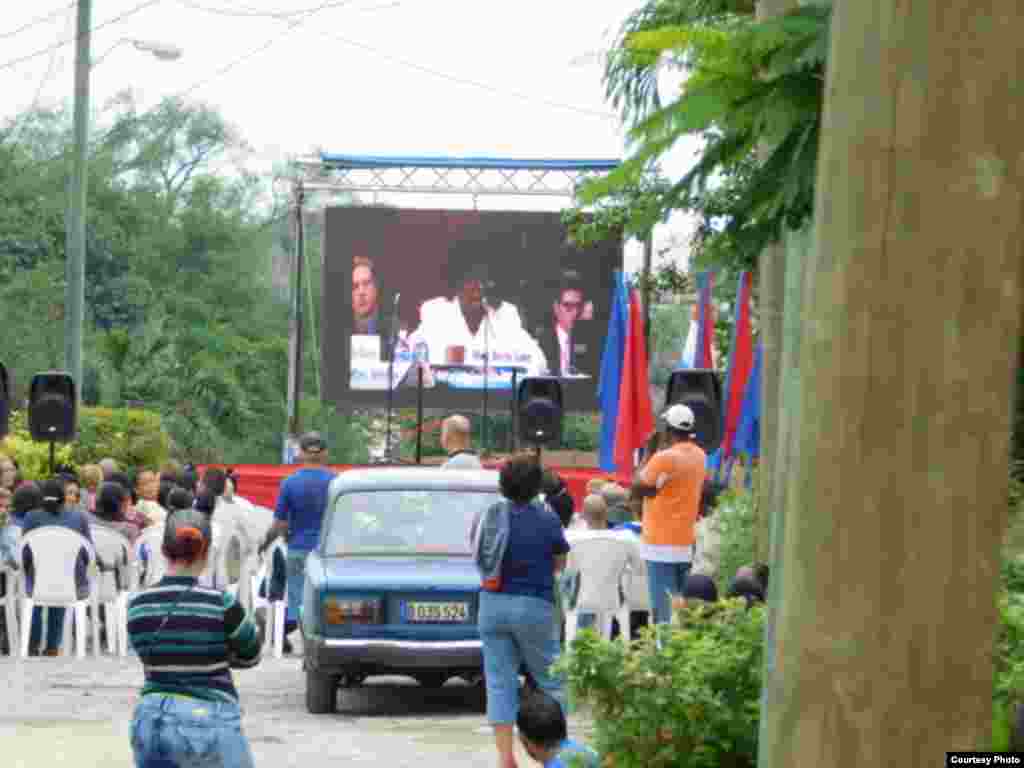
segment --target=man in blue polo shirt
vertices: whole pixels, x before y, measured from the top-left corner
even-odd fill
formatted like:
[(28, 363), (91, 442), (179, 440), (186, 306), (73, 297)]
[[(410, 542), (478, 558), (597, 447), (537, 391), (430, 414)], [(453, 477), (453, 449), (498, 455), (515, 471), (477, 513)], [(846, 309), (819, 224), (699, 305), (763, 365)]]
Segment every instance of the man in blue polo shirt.
[[(301, 437), (299, 443), (299, 458), (302, 468), (281, 483), (274, 515), (274, 522), (258, 551), (260, 556), (278, 536), (285, 536), (288, 544), (287, 573), (287, 607), (285, 633), (290, 634), (297, 626), (303, 595), (306, 557), (317, 545), (324, 515), (328, 501), (328, 487), (336, 475), (327, 468), (327, 447), (319, 432), (308, 432)], [(286, 640), (285, 652), (291, 652), (291, 644)]]

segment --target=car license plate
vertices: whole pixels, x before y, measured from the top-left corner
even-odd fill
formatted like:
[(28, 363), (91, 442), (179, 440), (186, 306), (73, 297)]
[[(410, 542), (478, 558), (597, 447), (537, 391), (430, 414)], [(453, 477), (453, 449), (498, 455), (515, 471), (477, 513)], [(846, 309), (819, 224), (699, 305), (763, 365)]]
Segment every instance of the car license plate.
[(461, 602), (409, 602), (404, 604), (403, 616), (407, 622), (432, 622), (455, 623), (468, 621), (469, 615), (469, 607), (467, 603)]

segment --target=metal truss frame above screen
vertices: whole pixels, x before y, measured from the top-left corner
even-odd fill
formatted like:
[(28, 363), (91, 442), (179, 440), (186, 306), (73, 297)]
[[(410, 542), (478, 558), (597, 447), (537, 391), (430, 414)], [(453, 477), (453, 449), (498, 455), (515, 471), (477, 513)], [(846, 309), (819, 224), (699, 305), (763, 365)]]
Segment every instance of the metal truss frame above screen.
[(327, 189), (342, 191), (372, 193), (449, 194), (480, 196), (485, 195), (562, 197), (573, 198), (583, 182), (612, 171), (622, 164), (620, 160), (513, 159), (480, 157), (468, 158), (406, 156), (355, 156), (324, 153), (317, 157), (302, 158), (296, 161), (298, 172), (296, 182), (306, 190)]

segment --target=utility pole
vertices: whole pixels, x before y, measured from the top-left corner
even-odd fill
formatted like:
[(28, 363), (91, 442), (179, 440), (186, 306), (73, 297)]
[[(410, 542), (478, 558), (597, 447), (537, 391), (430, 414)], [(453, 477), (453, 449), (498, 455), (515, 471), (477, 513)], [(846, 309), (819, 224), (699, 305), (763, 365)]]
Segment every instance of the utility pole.
[(64, 366), (73, 378), (79, 404), (82, 398), (83, 380), (82, 345), (83, 341), (86, 246), (86, 221), (89, 100), (91, 0), (78, 0), (73, 131), (73, 164), (69, 191), (68, 212), (66, 218), (66, 277)]
[(287, 404), (286, 451), (288, 438), (297, 438), (300, 432), (300, 404), (303, 387), (303, 352), (304, 330), (303, 305), (304, 229), (304, 202), (305, 192), (301, 180), (295, 187), (295, 212), (296, 242), (291, 281), (291, 313)]

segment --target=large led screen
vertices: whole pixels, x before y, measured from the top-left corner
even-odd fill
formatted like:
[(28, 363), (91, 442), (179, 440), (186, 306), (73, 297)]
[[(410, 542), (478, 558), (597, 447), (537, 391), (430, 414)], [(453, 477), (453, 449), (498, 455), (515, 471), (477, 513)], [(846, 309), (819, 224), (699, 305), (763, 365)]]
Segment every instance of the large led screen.
[(583, 249), (568, 245), (566, 229), (557, 213), (417, 210), (370, 207), (339, 207), (326, 210), (323, 249), (323, 367), (326, 398), (339, 404), (384, 405), (390, 395), (395, 405), (414, 404), (420, 383), (426, 408), (479, 408), (486, 390), (493, 408), (507, 407), (513, 387), (524, 376), (548, 375), (560, 377), (567, 410), (596, 410), (599, 370), (609, 315), (612, 271), (622, 268), (623, 250), (621, 240)]

